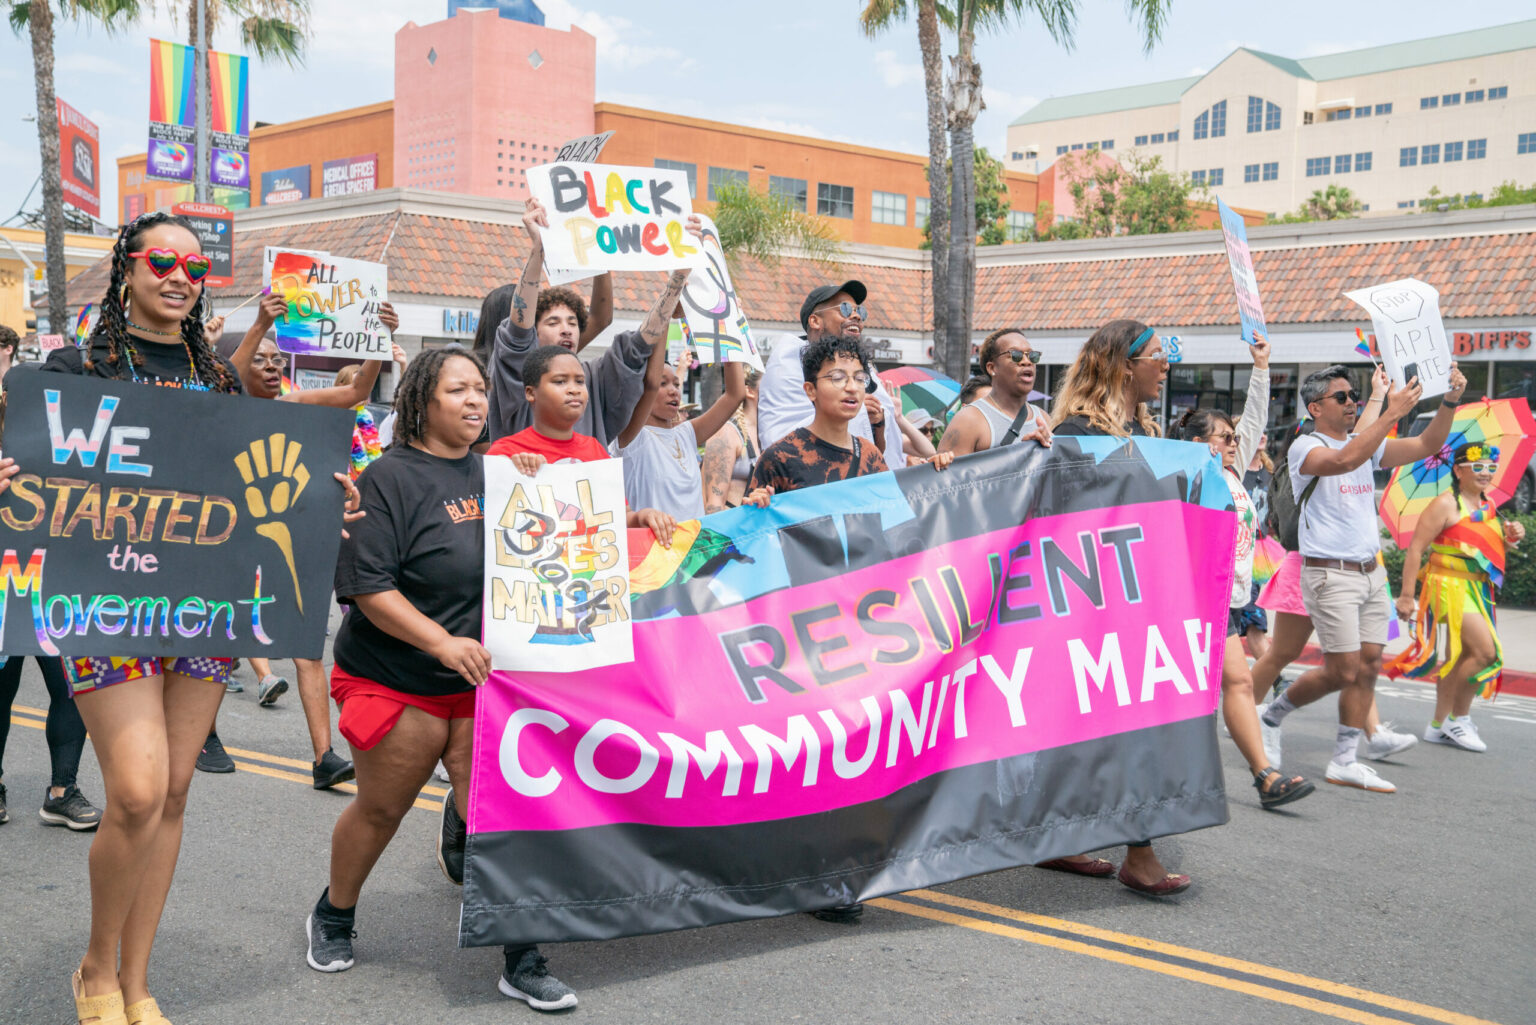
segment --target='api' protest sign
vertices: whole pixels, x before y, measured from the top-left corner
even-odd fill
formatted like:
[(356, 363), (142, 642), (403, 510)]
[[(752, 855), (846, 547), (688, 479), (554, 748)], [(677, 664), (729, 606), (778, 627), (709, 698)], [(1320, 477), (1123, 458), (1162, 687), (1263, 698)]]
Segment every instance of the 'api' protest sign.
[(339, 257), (324, 253), (280, 251), (274, 255), (271, 274), (272, 288), (284, 296), (288, 310), (276, 323), (278, 348), (291, 353), (386, 359), (392, 354), (390, 335), (378, 316), (382, 303), (387, 300), (387, 265)]
[[(351, 411), (29, 370), (9, 377), (6, 452), (21, 469), (0, 499), (0, 649), (9, 654), (147, 656), (321, 656), (327, 606), (340, 539), (343, 493), (331, 476), (349, 466)], [(196, 445), (186, 444), (191, 425), (198, 431)]]
[(1401, 386), (1416, 375), (1423, 388), (1423, 397), (1428, 398), (1443, 394), (1448, 390), (1452, 356), (1450, 343), (1443, 326), (1436, 288), (1416, 279), (1408, 278), (1381, 285), (1347, 292), (1346, 297), (1370, 312), (1383, 365), (1394, 382)]
[(633, 661), (632, 626), (629, 611), (629, 568), (622, 460), (545, 465), (533, 479), (518, 472), (509, 458), (493, 456), (485, 460), (486, 559), (483, 639), (495, 669), (571, 672)]
[(684, 231), (691, 210), (686, 173), (666, 169), (575, 163), (552, 163), (526, 169), (530, 194), (546, 208), (550, 227), (540, 230), (547, 264), (550, 268), (617, 270), (672, 270), (705, 265), (706, 255)]
[(761, 356), (753, 339), (748, 321), (743, 313), (727, 267), (716, 226), (710, 217), (701, 216), (704, 251), (709, 263), (695, 269), (690, 276), (682, 296), (684, 313), (700, 363), (744, 362), (760, 372), (763, 368)]

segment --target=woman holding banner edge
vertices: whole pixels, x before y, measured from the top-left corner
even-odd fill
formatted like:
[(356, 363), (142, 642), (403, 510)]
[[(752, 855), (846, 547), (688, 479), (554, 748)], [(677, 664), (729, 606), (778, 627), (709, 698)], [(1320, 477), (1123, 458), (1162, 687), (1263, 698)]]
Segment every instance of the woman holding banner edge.
[[(1148, 405), (1157, 398), (1168, 375), (1170, 360), (1153, 328), (1129, 318), (1113, 320), (1092, 334), (1067, 372), (1062, 389), (1055, 400), (1051, 426), (1055, 437), (1110, 435), (1127, 439), (1138, 436), (1157, 437), (1161, 434)], [(1127, 843), (1127, 856), (1117, 875), (1126, 887), (1153, 896), (1167, 896), (1183, 892), (1192, 884), (1188, 875), (1167, 872), (1153, 851), (1150, 840)], [(1094, 877), (1116, 874), (1113, 862), (1081, 854), (1042, 861), (1037, 867)]]
[[(106, 792), (106, 808), (90, 853), (91, 933), (88, 950), (71, 979), (78, 1021), (92, 1025), (170, 1025), (147, 990), (148, 961), (179, 853), (186, 799), (195, 760), (213, 723), (232, 659), (220, 657), (65, 657), (61, 660), (100, 763)], [(207, 305), (202, 284), (211, 267), (185, 219), (155, 212), (124, 225), (112, 250), (111, 275), (99, 322), (86, 349), (56, 349), (41, 369), (172, 387), (238, 394), (242, 388), (233, 368), (206, 343), (203, 320)], [(356, 492), (342, 472), (336, 478), (349, 493), (348, 509), (355, 509)], [(15, 473), (7, 460), (0, 462), (0, 475)]]

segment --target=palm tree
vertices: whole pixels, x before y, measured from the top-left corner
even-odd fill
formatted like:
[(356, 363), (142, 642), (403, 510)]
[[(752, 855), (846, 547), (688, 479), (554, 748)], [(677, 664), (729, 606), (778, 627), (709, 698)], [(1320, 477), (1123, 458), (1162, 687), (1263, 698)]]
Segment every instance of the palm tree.
[(840, 251), (835, 231), (823, 218), (798, 211), (784, 198), (737, 183), (731, 183), (716, 189), (716, 206), (712, 216), (718, 230), (721, 247), (732, 270), (740, 256), (749, 256), (769, 267), (777, 267), (783, 251), (791, 249), (820, 264), (835, 263)]
[[(10, 3), (9, 16), (10, 27), (19, 36), (24, 30), (29, 34), (33, 55), (43, 198), (46, 280), (51, 330), (57, 330), (67, 312), (67, 288), (65, 254), (65, 227), (58, 112), (54, 81), (54, 11), (49, 0)], [(85, 17), (100, 23), (110, 30), (122, 22), (134, 20), (139, 14), (138, 0), (58, 0), (59, 15), (72, 22)]]
[[(1069, 49), (1073, 47), (1079, 0), (953, 0), (941, 6), (930, 0), (919, 0), (919, 5), (933, 3), (936, 16), (957, 33), (957, 51), (952, 57), (945, 99), (950, 146), (950, 217), (945, 289), (941, 305), (946, 309), (944, 334), (935, 333), (935, 352), (942, 352), (944, 372), (960, 380), (968, 376), (976, 242), (973, 125), (984, 106), (981, 90), (981, 69), (974, 57), (976, 29), (999, 29), (1033, 13), (1056, 42)], [(1140, 22), (1148, 51), (1160, 37), (1171, 0), (1126, 0), (1127, 13)], [(869, 0), (862, 19), (868, 32), (871, 23), (882, 26), (907, 13), (904, 0)], [(935, 282), (938, 278), (939, 250), (935, 245)], [(934, 110), (933, 91), (930, 85), (930, 128)], [(931, 152), (930, 169), (943, 165)]]
[[(204, 40), (210, 45), (215, 31), (226, 16), (237, 19), (242, 44), (264, 62), (280, 61), (291, 67), (302, 65), (309, 28), (310, 0), (187, 0), (188, 43), (196, 49)], [(200, 98), (210, 96), (207, 58), (196, 62), (197, 87)], [(211, 114), (211, 103), (199, 102), (197, 106), (200, 138), (205, 136)], [(199, 146), (197, 185), (206, 181), (209, 155)], [(206, 36), (201, 40), (200, 10), (207, 19)], [(176, 16), (174, 4), (170, 14)]]
[[(948, 367), (947, 326), (948, 269), (950, 229), (949, 184), (947, 175), (946, 134), (948, 115), (944, 89), (939, 25), (941, 17), (949, 24), (953, 15), (946, 9), (941, 13), (935, 0), (916, 0), (919, 43), (924, 74), (929, 142), (928, 182), (929, 186), (929, 237), (931, 252), (931, 289), (935, 351), (944, 366)], [(906, 19), (909, 12), (906, 0), (868, 0), (859, 20), (866, 34), (872, 37), (890, 28), (895, 21)]]
[(1329, 220), (1355, 217), (1359, 212), (1359, 202), (1349, 188), (1335, 183), (1327, 185), (1326, 189), (1315, 190), (1302, 207), (1303, 214), (1310, 220)]

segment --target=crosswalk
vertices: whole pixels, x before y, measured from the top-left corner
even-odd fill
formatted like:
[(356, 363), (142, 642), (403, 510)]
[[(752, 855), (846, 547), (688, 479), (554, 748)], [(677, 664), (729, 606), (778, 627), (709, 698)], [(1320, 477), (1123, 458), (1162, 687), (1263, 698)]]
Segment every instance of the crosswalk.
[[(1473, 715), (1478, 718), (1486, 716), (1515, 723), (1536, 726), (1536, 698), (1504, 694), (1489, 702), (1477, 701), (1473, 708)], [(1435, 700), (1434, 688), (1425, 685), (1378, 682), (1375, 690), (1378, 695), (1412, 701), (1432, 706)]]

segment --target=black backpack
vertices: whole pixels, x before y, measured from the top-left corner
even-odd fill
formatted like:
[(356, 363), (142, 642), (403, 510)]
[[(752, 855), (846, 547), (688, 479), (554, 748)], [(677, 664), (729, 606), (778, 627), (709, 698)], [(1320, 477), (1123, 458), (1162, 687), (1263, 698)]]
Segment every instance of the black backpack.
[(1288, 552), (1299, 551), (1299, 521), (1303, 506), (1315, 490), (1320, 478), (1314, 477), (1304, 488), (1298, 500), (1294, 494), (1288, 466), (1288, 447), (1271, 480), (1269, 488), (1269, 508), (1272, 534)]

